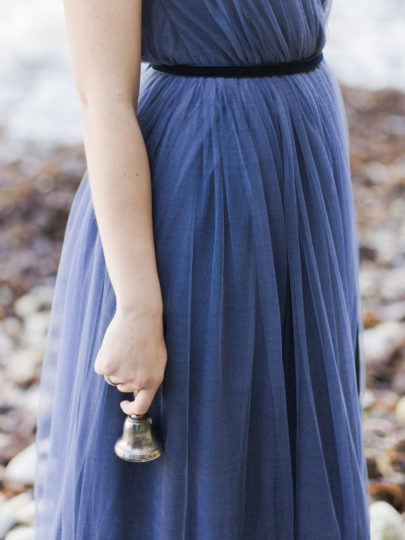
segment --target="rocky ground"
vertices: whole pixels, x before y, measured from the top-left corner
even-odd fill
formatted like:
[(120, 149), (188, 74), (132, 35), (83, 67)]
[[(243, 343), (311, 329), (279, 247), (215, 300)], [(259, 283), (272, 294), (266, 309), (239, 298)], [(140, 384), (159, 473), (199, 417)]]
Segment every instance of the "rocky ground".
[[(364, 338), (367, 384), (363, 402), (364, 414), (363, 430), (368, 467), (371, 505), (372, 540), (405, 540), (405, 188), (405, 94), (389, 89), (372, 92), (341, 85), (349, 122), (351, 166), (360, 245), (360, 283), (363, 302)], [(0, 165), (0, 500), (0, 540), (33, 540), (33, 482), (35, 454), (34, 440), (39, 377), (52, 298), (54, 280), (69, 208), (85, 166), (84, 147), (57, 147), (51, 151), (41, 148), (29, 148), (24, 159), (12, 159)]]

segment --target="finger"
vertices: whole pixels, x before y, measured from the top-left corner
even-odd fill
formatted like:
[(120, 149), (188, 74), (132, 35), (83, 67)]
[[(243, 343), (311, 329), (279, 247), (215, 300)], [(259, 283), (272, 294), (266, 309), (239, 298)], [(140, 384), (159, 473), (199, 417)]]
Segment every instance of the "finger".
[(136, 386), (132, 383), (128, 382), (130, 383), (121, 383), (116, 386), (117, 389), (121, 392), (126, 393), (131, 392), (135, 392), (136, 388)]
[(118, 389), (118, 385), (121, 385), (125, 383), (120, 383), (119, 379), (118, 379), (115, 377), (110, 375), (109, 378), (112, 383), (117, 386)]
[(153, 400), (156, 390), (150, 389), (142, 389), (137, 392), (135, 399), (133, 401), (125, 400), (120, 403), (121, 408), (127, 415), (136, 414), (142, 414), (147, 413)]
[(100, 353), (99, 355), (98, 353), (93, 364), (93, 369), (97, 375), (104, 375), (105, 373), (105, 369), (102, 364), (102, 361)]

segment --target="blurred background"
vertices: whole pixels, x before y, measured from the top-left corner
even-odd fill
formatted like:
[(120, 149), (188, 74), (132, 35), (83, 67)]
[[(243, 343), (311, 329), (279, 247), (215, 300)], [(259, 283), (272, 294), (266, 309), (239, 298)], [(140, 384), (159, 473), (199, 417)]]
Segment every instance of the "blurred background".
[[(80, 107), (72, 79), (62, 1), (0, 0), (0, 540), (32, 540), (35, 425), (39, 379), (55, 276), (69, 208), (85, 167)], [(360, 245), (360, 282), (365, 332), (363, 337), (367, 386), (363, 401), (364, 411), (363, 427), (370, 484), (372, 540), (405, 540), (405, 162), (405, 0), (334, 0), (327, 29), (327, 42), (324, 53), (340, 84), (348, 118), (350, 135), (350, 157)]]

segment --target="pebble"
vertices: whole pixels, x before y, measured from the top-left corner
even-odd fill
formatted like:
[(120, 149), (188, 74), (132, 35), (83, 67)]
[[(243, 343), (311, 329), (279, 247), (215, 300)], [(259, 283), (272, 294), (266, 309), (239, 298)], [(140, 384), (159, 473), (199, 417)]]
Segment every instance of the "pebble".
[(27, 447), (10, 460), (6, 467), (6, 477), (12, 482), (33, 485), (35, 476), (35, 468), (36, 452), (35, 441)]
[(34, 540), (35, 536), (33, 527), (25, 526), (21, 527), (17, 527), (13, 529), (6, 535), (5, 540)]
[(32, 500), (32, 496), (30, 492), (23, 492), (7, 500), (0, 505), (0, 538), (4, 538), (9, 530), (16, 524), (19, 522), (20, 514), (25, 512), (25, 507)]
[(30, 412), (31, 415), (37, 416), (39, 405), (39, 400), (40, 394), (39, 389), (39, 385), (34, 385), (22, 393), (19, 406), (23, 409)]
[(396, 417), (399, 422), (405, 423), (405, 396), (402, 396), (399, 400), (396, 407), (395, 412)]
[(43, 356), (43, 351), (39, 348), (32, 348), (20, 349), (14, 351), (9, 357), (5, 372), (5, 376), (11, 381), (17, 384), (22, 384), (30, 382), (38, 377)]
[(53, 296), (54, 288), (52, 285), (36, 285), (31, 288), (29, 292), (15, 300), (14, 307), (16, 314), (23, 318), (31, 314), (33, 314), (43, 310), (44, 308), (48, 309), (51, 305)]
[(371, 540), (405, 540), (405, 531), (404, 522), (400, 515), (391, 505), (384, 501), (376, 501), (370, 505), (370, 524)]
[(368, 388), (366, 388), (363, 394), (362, 401), (362, 407), (365, 409), (370, 409), (373, 405), (375, 402), (375, 396), (372, 390)]
[(35, 313), (31, 313), (27, 316), (25, 320), (24, 343), (29, 347), (43, 347), (47, 332), (50, 316), (50, 311), (40, 311)]
[(31, 498), (20, 510), (19, 514), (18, 515), (18, 521), (20, 524), (27, 525), (29, 526), (33, 524), (34, 520), (35, 508), (35, 502), (33, 498)]
[(405, 323), (394, 320), (389, 321), (385, 321), (373, 328), (364, 330), (363, 338), (365, 359), (368, 364), (379, 363), (384, 363), (401, 347), (405, 345)]
[(12, 339), (6, 334), (0, 332), (0, 358), (5, 356), (11, 353), (13, 350), (15, 346)]
[(402, 369), (398, 370), (393, 376), (391, 385), (393, 390), (399, 395), (404, 396), (405, 394), (405, 366), (403, 366)]
[(6, 317), (0, 325), (0, 333), (4, 332), (6, 334), (13, 339), (18, 340), (23, 330), (23, 326), (21, 321), (16, 317)]
[(24, 318), (30, 314), (35, 313), (39, 306), (40, 305), (37, 298), (31, 293), (28, 293), (15, 300), (14, 305), (14, 311), (19, 317)]

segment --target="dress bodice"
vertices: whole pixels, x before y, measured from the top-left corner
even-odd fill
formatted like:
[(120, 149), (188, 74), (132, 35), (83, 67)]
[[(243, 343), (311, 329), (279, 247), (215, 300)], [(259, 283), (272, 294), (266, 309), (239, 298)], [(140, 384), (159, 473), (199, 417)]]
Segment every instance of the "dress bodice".
[(179, 64), (245, 64), (292, 61), (310, 56), (320, 51), (325, 43), (325, 27), (328, 17), (332, 0), (144, 0), (142, 11), (142, 61), (152, 63)]

